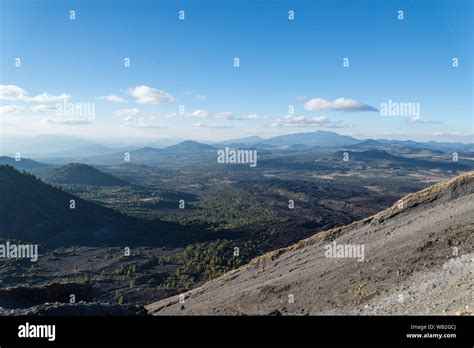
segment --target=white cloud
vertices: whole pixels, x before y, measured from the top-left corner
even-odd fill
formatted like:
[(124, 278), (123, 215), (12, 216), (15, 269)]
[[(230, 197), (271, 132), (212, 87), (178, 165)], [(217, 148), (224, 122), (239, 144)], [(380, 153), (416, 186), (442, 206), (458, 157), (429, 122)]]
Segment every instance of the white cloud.
[(122, 98), (122, 97), (115, 95), (110, 95), (106, 96), (102, 96), (98, 98), (101, 100), (108, 101), (108, 102), (121, 103), (126, 103), (125, 99)]
[(201, 123), (194, 124), (194, 127), (203, 128), (220, 129), (233, 128), (233, 126), (228, 125), (210, 124), (202, 123)]
[(120, 117), (136, 116), (136, 115), (140, 114), (140, 110), (137, 108), (131, 108), (129, 109), (119, 109), (115, 111), (115, 115), (119, 116)]
[(419, 116), (413, 116), (406, 120), (407, 123), (412, 124), (440, 124), (443, 122), (430, 120), (421, 119), (421, 116), (417, 115)]
[(193, 117), (206, 118), (208, 115), (207, 111), (206, 111), (202, 109), (198, 109), (194, 111), (190, 114)]
[(166, 127), (156, 124), (155, 119), (156, 121), (157, 116), (153, 114), (146, 116), (142, 114), (140, 109), (136, 108), (131, 108), (129, 109), (120, 109), (115, 111), (115, 114), (120, 117), (122, 117), (122, 125), (120, 125), (124, 127), (137, 128), (145, 128), (149, 129), (166, 128)]
[(88, 125), (93, 124), (93, 120), (92, 119), (84, 118), (68, 118), (64, 119), (48, 119), (42, 120), (43, 123), (59, 125), (72, 126), (84, 125)]
[(55, 106), (43, 104), (39, 104), (31, 107), (30, 110), (34, 112), (44, 112), (52, 110), (56, 110), (57, 109)]
[(237, 118), (240, 120), (267, 120), (271, 118), (270, 116), (254, 114), (250, 114)]
[(437, 142), (438, 141), (455, 142), (470, 143), (470, 144), (474, 143), (474, 133), (470, 132), (464, 132), (455, 131), (451, 132), (436, 132), (432, 133), (432, 136), (434, 136)]
[(235, 118), (235, 113), (231, 112), (215, 112), (217, 113), (213, 113), (212, 117), (217, 120), (225, 119), (226, 120), (231, 120)]
[[(202, 109), (197, 109), (192, 112), (185, 115), (188, 117), (192, 117), (204, 119), (223, 120), (234, 120), (236, 121), (247, 120), (251, 121), (256, 120), (264, 120), (271, 119), (270, 116), (254, 114), (250, 114), (243, 116), (239, 116), (235, 113), (230, 111), (216, 112), (209, 114), (206, 110)], [(164, 117), (171, 118), (175, 118), (179, 116), (177, 113), (173, 113)]]
[(159, 125), (154, 122), (155, 121), (155, 117), (151, 116), (145, 117), (147, 116), (128, 116), (124, 118), (122, 126), (133, 128), (154, 129), (160, 129), (167, 128), (167, 127)]
[(137, 99), (137, 103), (144, 104), (152, 104), (167, 103), (175, 99), (172, 95), (157, 89), (143, 85), (128, 89), (128, 93), (133, 96)]
[(24, 111), (25, 109), (24, 107), (15, 105), (2, 105), (4, 106), (0, 106), (0, 114), (6, 114), (13, 113), (21, 111)]
[(316, 98), (310, 100), (304, 104), (304, 109), (311, 111), (319, 111), (326, 110), (348, 112), (377, 111), (377, 109), (369, 105), (359, 102), (355, 100), (343, 98), (339, 98), (333, 101), (329, 101), (321, 98)]
[(330, 122), (330, 119), (326, 116), (321, 116), (308, 118), (303, 115), (287, 115), (283, 117), (276, 120), (277, 121), (270, 125), (274, 128), (277, 127), (314, 127), (337, 128), (341, 128), (343, 127), (341, 123), (336, 123)]
[(15, 85), (0, 85), (0, 100), (25, 100), (27, 97), (27, 91), (22, 88)]
[(64, 93), (60, 95), (51, 95), (45, 92), (41, 94), (31, 97), (28, 96), (28, 92), (24, 89), (18, 86), (14, 85), (0, 85), (0, 100), (13, 100), (29, 102), (47, 103), (56, 102), (60, 102), (67, 101), (71, 96), (68, 94)]
[(45, 103), (60, 102), (67, 101), (71, 96), (68, 94), (64, 93), (60, 95), (51, 95), (45, 92), (43, 93), (31, 98), (27, 98), (27, 101), (32, 102)]
[(196, 93), (195, 98), (198, 100), (205, 100), (207, 97), (208, 96), (197, 94)]
[(149, 124), (143, 122), (135, 125), (128, 125), (128, 126), (133, 128), (154, 129), (165, 129), (169, 127), (159, 125), (155, 125)]
[(444, 136), (461, 137), (473, 137), (472, 141), (474, 141), (474, 133), (464, 132), (459, 132), (455, 131), (457, 132), (435, 132), (431, 134), (434, 136)]
[(308, 98), (307, 96), (297, 96), (297, 98), (296, 96), (297, 100), (302, 101)]
[(172, 113), (167, 114), (163, 117), (170, 119), (173, 119), (177, 117), (178, 115), (178, 113), (174, 112)]
[[(237, 120), (235, 121), (247, 120), (251, 121), (256, 120), (266, 120), (271, 118), (269, 116), (254, 114), (250, 114), (243, 116), (238, 116), (233, 112), (228, 111), (224, 112), (218, 112), (212, 113), (210, 118), (217, 120)], [(198, 109), (187, 116), (203, 118), (208, 118), (209, 115), (208, 112), (202, 109)]]

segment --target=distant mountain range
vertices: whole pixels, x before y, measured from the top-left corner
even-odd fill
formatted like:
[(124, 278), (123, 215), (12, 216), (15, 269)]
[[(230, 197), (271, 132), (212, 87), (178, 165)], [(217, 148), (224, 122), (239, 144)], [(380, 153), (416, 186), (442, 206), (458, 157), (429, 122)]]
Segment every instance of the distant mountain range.
[(94, 145), (89, 145), (76, 148), (59, 151), (48, 154), (48, 157), (70, 157), (85, 156), (104, 155), (111, 154), (123, 151), (129, 151), (134, 150), (140, 147), (135, 146), (133, 147), (111, 147), (103, 145), (97, 144), (92, 144)]
[(24, 157), (33, 158), (49, 157), (53, 158), (62, 157), (81, 157), (108, 154), (124, 151), (130, 151), (142, 147), (164, 148), (164, 147), (176, 144), (185, 139), (158, 139), (154, 140), (132, 139), (121, 139), (98, 141), (100, 140), (92, 140), (73, 136), (53, 135), (42, 135), (33, 137), (3, 136), (0, 142), (0, 155), (13, 156), (16, 152), (20, 152)]
[(163, 149), (163, 152), (172, 153), (192, 153), (204, 151), (213, 151), (217, 150), (217, 148), (213, 146), (206, 144), (188, 140), (189, 141), (184, 141), (175, 145), (170, 146)]
[(382, 147), (383, 145), (379, 142), (375, 140), (371, 139), (367, 139), (369, 140), (366, 140), (349, 145), (348, 147), (353, 148), (371, 148)]
[(422, 148), (426, 149), (437, 150), (445, 152), (460, 151), (474, 151), (474, 143), (464, 144), (466, 143), (460, 143), (438, 142), (433, 141), (425, 142), (418, 142), (410, 140), (396, 140), (376, 139), (377, 142), (383, 145), (388, 145), (404, 147), (417, 148)]
[(283, 146), (289, 146), (298, 144), (303, 145), (315, 146), (328, 147), (335, 147), (351, 145), (356, 144), (361, 141), (350, 136), (340, 135), (336, 133), (327, 131), (323, 131), (319, 130), (319, 131), (307, 133), (299, 133), (277, 136), (263, 141), (264, 143), (272, 145)]
[[(85, 163), (95, 165), (114, 165), (126, 163), (125, 157), (129, 155), (133, 163), (150, 165), (154, 166), (164, 163), (170, 163), (176, 160), (176, 156), (180, 155), (183, 162), (199, 164), (212, 161), (217, 150), (226, 147), (238, 149), (256, 149), (260, 151), (282, 151), (286, 150), (299, 151), (313, 148), (318, 149), (337, 149), (344, 148), (350, 150), (360, 150), (377, 149), (391, 152), (395, 150), (398, 154), (418, 154), (433, 155), (450, 154), (454, 152), (464, 153), (468, 158), (474, 156), (474, 144), (452, 143), (424, 142), (377, 139), (370, 139), (360, 140), (350, 136), (342, 135), (333, 132), (320, 130), (315, 132), (287, 134), (267, 139), (255, 136), (209, 144), (190, 140), (185, 141), (162, 148), (147, 146), (143, 147), (133, 146), (129, 147), (113, 148), (96, 144), (69, 151), (56, 152), (56, 157), (32, 157), (37, 160), (52, 165), (59, 165), (74, 162)], [(33, 172), (45, 169), (47, 164), (31, 162), (16, 163), (8, 157), (1, 157), (0, 164), (9, 164), (20, 170), (28, 170)], [(76, 157), (74, 153), (82, 153)]]
[(287, 134), (266, 139), (258, 137), (250, 137), (239, 139), (235, 139), (219, 143), (215, 145), (230, 144), (244, 144), (250, 146), (254, 146), (258, 144), (262, 146), (268, 145), (280, 147), (294, 147), (298, 146), (311, 147), (340, 147), (344, 146), (357, 148), (370, 147), (376, 147), (391, 146), (417, 148), (445, 151), (474, 151), (474, 142), (469, 144), (461, 143), (435, 142), (436, 141), (422, 142), (418, 142), (410, 140), (362, 139), (362, 140), (349, 136), (343, 135), (333, 132), (319, 130), (315, 132)]

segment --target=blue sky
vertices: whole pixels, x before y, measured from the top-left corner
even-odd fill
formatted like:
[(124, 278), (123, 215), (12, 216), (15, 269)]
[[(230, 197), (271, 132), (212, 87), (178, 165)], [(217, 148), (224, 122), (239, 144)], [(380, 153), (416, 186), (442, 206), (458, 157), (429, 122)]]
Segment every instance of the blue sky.
[[(128, 137), (157, 138), (181, 137), (202, 140), (216, 140), (253, 135), (267, 137), (287, 133), (313, 131), (321, 129), (362, 137), (400, 138), (473, 141), (472, 74), (472, 3), (468, 1), (236, 1), (104, 1), (0, 0), (1, 45), (0, 80), (1, 115), (4, 135), (62, 134), (98, 138)], [(419, 114), (413, 111), (400, 115), (381, 115), (380, 106), (390, 100), (394, 103), (413, 103), (419, 107)], [(58, 112), (58, 102), (76, 106), (86, 102), (94, 106), (93, 114)], [(69, 20), (70, 10), (75, 10), (76, 20)], [(185, 21), (178, 18), (180, 9), (185, 11)], [(459, 67), (452, 67), (453, 57), (458, 58)], [(124, 67), (124, 58), (130, 58), (130, 67)], [(234, 67), (234, 58), (240, 58), (240, 67)], [(290, 10), (294, 11), (294, 21), (287, 18)], [(397, 19), (399, 10), (403, 10), (404, 20)], [(344, 57), (349, 58), (349, 67), (343, 67)], [(15, 66), (16, 58), (21, 58), (21, 66)]]

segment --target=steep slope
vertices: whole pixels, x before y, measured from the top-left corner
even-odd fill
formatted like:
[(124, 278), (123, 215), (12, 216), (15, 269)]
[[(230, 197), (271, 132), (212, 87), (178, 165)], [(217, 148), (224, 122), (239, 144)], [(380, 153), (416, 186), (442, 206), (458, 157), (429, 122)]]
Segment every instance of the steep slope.
[(78, 163), (72, 163), (56, 168), (46, 173), (42, 178), (46, 183), (61, 184), (73, 184), (97, 186), (124, 186), (128, 184), (125, 181), (117, 178), (112, 175), (103, 172), (89, 165)]
[[(468, 172), (453, 179), (441, 182), (422, 191), (406, 196), (397, 204), (375, 215), (347, 226), (319, 233), (292, 246), (274, 251), (257, 258), (246, 265), (185, 294), (185, 304), (180, 303), (178, 296), (162, 300), (147, 306), (150, 313), (157, 315), (227, 315), (284, 314), (293, 315), (312, 314), (468, 314), (473, 309), (474, 269), (474, 172)], [(364, 252), (354, 257), (327, 257), (327, 248), (334, 243), (343, 247), (350, 245), (364, 247)]]

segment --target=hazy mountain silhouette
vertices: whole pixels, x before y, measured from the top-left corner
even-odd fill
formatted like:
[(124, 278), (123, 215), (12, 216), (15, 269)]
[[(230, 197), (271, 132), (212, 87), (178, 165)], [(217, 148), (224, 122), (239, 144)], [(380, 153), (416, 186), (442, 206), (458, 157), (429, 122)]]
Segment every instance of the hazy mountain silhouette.
[(18, 170), (23, 171), (35, 172), (44, 170), (52, 167), (51, 166), (51, 165), (43, 163), (26, 158), (21, 158), (20, 161), (16, 161), (15, 158), (10, 157), (6, 156), (1, 156), (0, 159), (0, 165), (8, 165), (13, 167)]
[(345, 146), (355, 144), (361, 141), (352, 137), (338, 134), (334, 132), (317, 130), (316, 132), (290, 134), (278, 136), (265, 140), (264, 143), (273, 144), (271, 145), (289, 146), (297, 144), (306, 145), (326, 147), (330, 147)]
[(206, 144), (201, 143), (194, 141), (187, 140), (182, 142), (175, 145), (169, 146), (164, 149), (165, 152), (170, 153), (183, 153), (200, 152), (205, 151), (216, 150), (216, 147)]
[(347, 146), (350, 148), (374, 148), (383, 146), (383, 145), (375, 140), (371, 139), (367, 139), (367, 140), (362, 141), (352, 145)]

